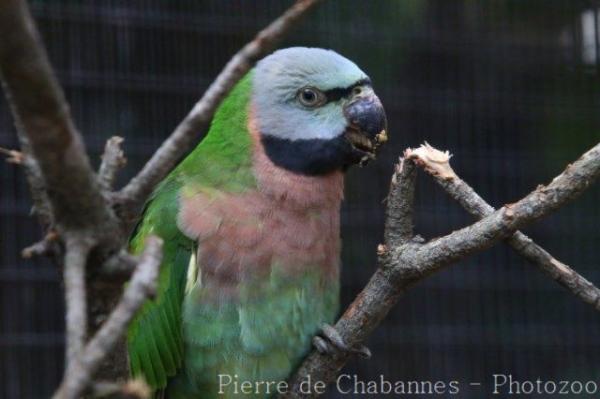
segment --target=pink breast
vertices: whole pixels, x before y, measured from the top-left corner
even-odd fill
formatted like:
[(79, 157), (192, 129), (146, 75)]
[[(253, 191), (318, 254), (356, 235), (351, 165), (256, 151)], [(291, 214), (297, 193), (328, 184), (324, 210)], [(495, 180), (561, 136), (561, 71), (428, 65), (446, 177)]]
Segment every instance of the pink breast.
[(192, 194), (181, 193), (178, 226), (189, 237), (197, 241), (199, 246), (198, 257), (202, 271), (203, 286), (209, 280), (219, 286), (227, 286), (229, 290), (245, 279), (269, 276), (275, 266), (292, 277), (311, 269), (317, 269), (330, 278), (338, 278), (340, 245), (339, 232), (339, 213), (343, 192), (343, 174), (339, 172), (317, 177), (294, 174), (276, 166), (266, 156), (254, 124), (250, 120), (249, 129), (254, 143), (253, 166), (257, 187), (242, 193), (231, 193), (199, 190)]

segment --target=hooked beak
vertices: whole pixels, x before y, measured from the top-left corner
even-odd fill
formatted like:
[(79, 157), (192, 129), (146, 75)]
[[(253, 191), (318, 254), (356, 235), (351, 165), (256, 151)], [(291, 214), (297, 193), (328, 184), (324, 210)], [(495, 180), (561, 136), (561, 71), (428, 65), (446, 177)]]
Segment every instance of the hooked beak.
[(348, 126), (344, 134), (344, 136), (351, 145), (355, 151), (359, 152), (361, 165), (365, 164), (371, 159), (375, 159), (375, 154), (379, 146), (387, 141), (387, 121), (384, 109), (379, 99), (370, 88), (354, 98), (344, 107), (344, 114), (348, 122)]

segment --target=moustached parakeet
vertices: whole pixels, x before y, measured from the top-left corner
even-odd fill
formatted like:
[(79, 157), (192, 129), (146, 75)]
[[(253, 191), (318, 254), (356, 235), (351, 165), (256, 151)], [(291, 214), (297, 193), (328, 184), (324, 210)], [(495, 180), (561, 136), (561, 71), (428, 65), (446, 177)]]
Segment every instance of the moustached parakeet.
[[(324, 323), (333, 323), (338, 311), (340, 276), (340, 204), (343, 197), (343, 173), (350, 166), (373, 158), (378, 145), (386, 140), (386, 116), (367, 75), (352, 62), (330, 50), (297, 47), (279, 50), (261, 60), (235, 87), (217, 111), (207, 136), (158, 186), (148, 202), (131, 241), (132, 251), (140, 251), (148, 234), (158, 235), (164, 239), (164, 257), (161, 267), (157, 298), (146, 303), (129, 328), (127, 340), (131, 371), (134, 376), (143, 376), (157, 394), (170, 398), (227, 398), (236, 396), (234, 383), (223, 386), (227, 381), (284, 381), (311, 349), (311, 340)], [(267, 397), (263, 391), (254, 397)]]

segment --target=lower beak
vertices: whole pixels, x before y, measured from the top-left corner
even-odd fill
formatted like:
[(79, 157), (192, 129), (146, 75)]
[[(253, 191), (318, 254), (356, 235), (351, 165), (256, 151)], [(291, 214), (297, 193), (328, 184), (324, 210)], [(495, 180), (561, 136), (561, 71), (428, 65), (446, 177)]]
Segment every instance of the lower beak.
[(378, 97), (374, 94), (370, 93), (369, 95), (359, 97), (353, 100), (344, 107), (344, 113), (349, 125), (345, 133), (345, 137), (355, 149), (365, 153), (367, 160), (375, 157), (375, 153), (378, 147), (387, 141), (387, 121), (384, 109)]

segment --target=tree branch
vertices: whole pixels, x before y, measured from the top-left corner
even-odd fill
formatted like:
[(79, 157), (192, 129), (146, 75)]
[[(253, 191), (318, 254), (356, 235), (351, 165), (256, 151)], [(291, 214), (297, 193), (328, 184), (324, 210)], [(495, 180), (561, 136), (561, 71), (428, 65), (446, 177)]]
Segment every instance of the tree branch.
[(81, 230), (85, 227), (106, 226), (108, 221), (115, 221), (112, 213), (106, 205), (84, 149), (82, 140), (74, 125), (63, 93), (54, 75), (34, 24), (25, 2), (20, 0), (3, 0), (0, 4), (0, 74), (6, 95), (14, 116), (22, 144), (26, 143), (27, 149), (26, 155), (32, 155), (40, 169), (57, 226)]
[(122, 250), (106, 260), (103, 265), (98, 271), (102, 276), (113, 278), (111, 279), (120, 278), (129, 279), (136, 268), (139, 261), (138, 257), (124, 250)]
[[(21, 151), (11, 150), (0, 148), (0, 153), (7, 155), (7, 162), (17, 164), (23, 166), (31, 195), (33, 204), (33, 212), (38, 218), (42, 226), (48, 230), (53, 224), (53, 215), (52, 215), (44, 181), (41, 172), (37, 163), (31, 155), (31, 151), (27, 139), (23, 134), (18, 135), (21, 146)], [(18, 122), (16, 121), (18, 131), (23, 131)]]
[(85, 277), (85, 267), (90, 250), (93, 245), (93, 241), (87, 237), (73, 236), (66, 239), (66, 251), (63, 274), (65, 287), (67, 348), (66, 353), (67, 367), (74, 362), (76, 358), (81, 352), (84, 345), (87, 332), (87, 305)]
[(39, 256), (46, 255), (50, 255), (59, 253), (59, 249), (57, 243), (59, 238), (58, 234), (54, 231), (50, 230), (43, 239), (27, 247), (22, 250), (21, 255), (24, 259), (28, 259)]
[(93, 375), (117, 341), (123, 334), (127, 326), (136, 313), (147, 299), (155, 295), (159, 268), (162, 258), (162, 240), (152, 236), (147, 239), (145, 248), (140, 258), (140, 262), (120, 301), (117, 306), (97, 333), (86, 346), (82, 353), (67, 367), (62, 384), (54, 396), (55, 399), (69, 399), (79, 397), (91, 383)]
[(270, 24), (236, 54), (231, 59), (205, 93), (171, 135), (161, 146), (138, 174), (116, 195), (116, 201), (123, 204), (123, 210), (127, 212), (126, 208), (134, 208), (133, 213), (143, 203), (154, 188), (166, 175), (192, 146), (199, 132), (206, 130), (218, 106), (233, 87), (249, 70), (256, 61), (273, 47), (311, 8), (321, 0), (299, 0), (282, 15)]
[[(481, 250), (486, 249), (498, 241), (509, 236), (518, 229), (542, 217), (575, 198), (593, 183), (600, 175), (600, 143), (570, 165), (546, 187), (541, 186), (517, 203), (507, 205), (482, 219), (474, 224), (424, 244), (408, 242), (381, 252), (378, 268), (366, 286), (344, 313), (334, 326), (350, 348), (362, 343), (383, 319), (405, 290), (449, 264)], [(340, 353), (333, 355), (324, 355), (314, 350), (305, 360), (290, 381), (290, 391), (281, 396), (286, 398), (317, 397), (314, 387), (311, 393), (301, 393), (300, 386), (309, 374), (313, 382), (317, 381), (332, 382), (349, 358), (349, 353)], [(446, 174), (442, 167), (436, 171), (442, 177)]]
[(7, 148), (0, 147), (0, 154), (5, 155), (6, 157), (6, 162), (19, 165), (23, 164), (24, 160), (25, 157), (23, 153), (19, 151), (6, 149)]
[(416, 169), (412, 160), (403, 157), (396, 166), (395, 171), (391, 180), (390, 189), (387, 201), (384, 236), (386, 245), (393, 246), (409, 240), (413, 238), (413, 221), (414, 193), (416, 181)]
[[(558, 283), (570, 291), (576, 296), (585, 302), (593, 306), (596, 310), (600, 310), (600, 290), (593, 284), (567, 265), (559, 261), (527, 236), (518, 230), (513, 236), (509, 237), (506, 241), (516, 252), (538, 267)], [(496, 210), (483, 199), (465, 182), (454, 172), (448, 163), (447, 169), (452, 172), (443, 177), (433, 171), (437, 169), (432, 166), (430, 160), (437, 157), (431, 154), (438, 150), (426, 145), (415, 151), (409, 151), (408, 157), (412, 159), (434, 177), (435, 181), (456, 201), (473, 216), (480, 219), (493, 213)]]
[(123, 141), (123, 137), (113, 136), (106, 143), (104, 152), (102, 156), (102, 160), (98, 174), (98, 179), (101, 186), (105, 191), (111, 191), (118, 171), (126, 165), (126, 159), (122, 150), (121, 145)]

